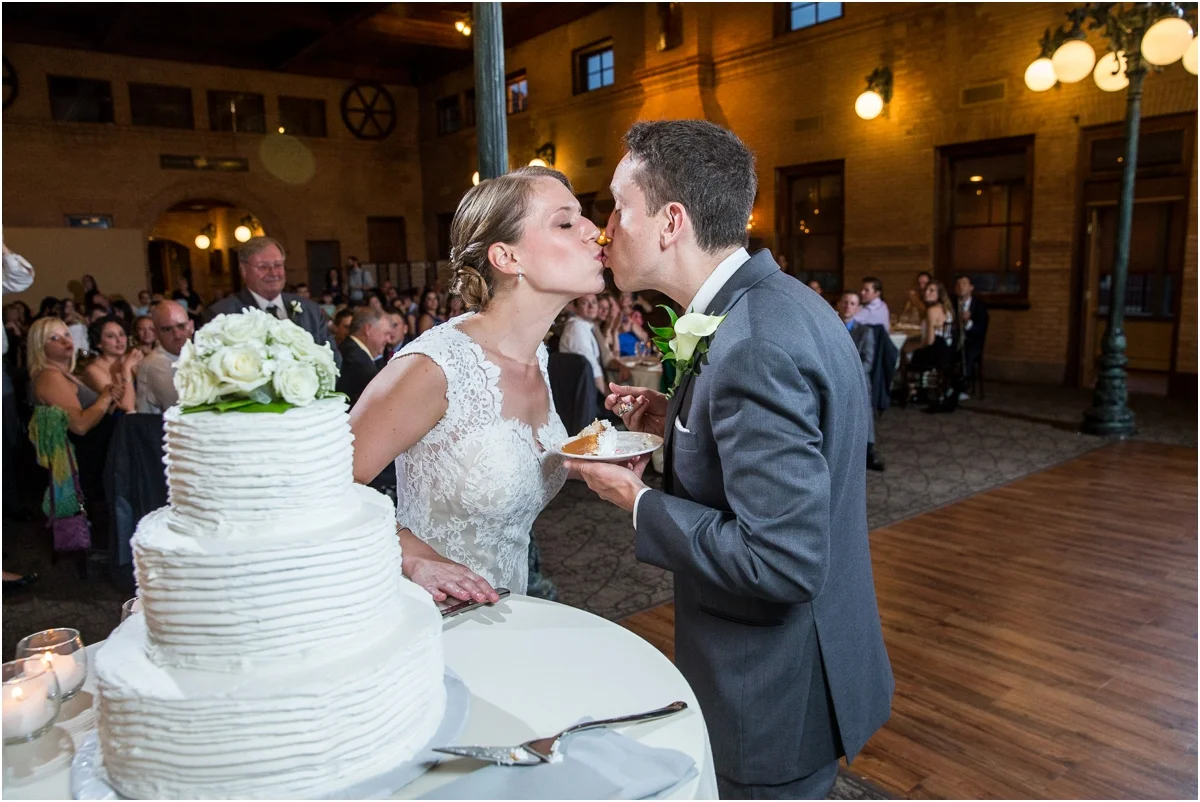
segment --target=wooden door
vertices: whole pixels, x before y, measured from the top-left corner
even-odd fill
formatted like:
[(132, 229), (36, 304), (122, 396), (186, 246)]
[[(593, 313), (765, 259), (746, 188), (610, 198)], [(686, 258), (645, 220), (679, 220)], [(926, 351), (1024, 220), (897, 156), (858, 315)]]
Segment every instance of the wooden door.
[(308, 282), (311, 295), (316, 296), (319, 302), (320, 293), (324, 287), (328, 271), (332, 268), (340, 268), (341, 264), (340, 249), (340, 242), (335, 240), (306, 240), (306, 250), (308, 270)]

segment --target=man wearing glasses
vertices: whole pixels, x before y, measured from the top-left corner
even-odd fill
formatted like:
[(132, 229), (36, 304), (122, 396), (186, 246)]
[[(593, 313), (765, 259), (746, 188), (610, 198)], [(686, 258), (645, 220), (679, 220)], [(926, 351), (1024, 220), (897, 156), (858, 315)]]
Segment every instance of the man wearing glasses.
[[(238, 253), (243, 290), (207, 307), (204, 322), (208, 322), (220, 314), (238, 314), (246, 309), (258, 308), (281, 319), (290, 320), (310, 333), (318, 345), (327, 344), (329, 335), (327, 325), (319, 306), (311, 300), (297, 295), (283, 292), (287, 280), (285, 264), (286, 255), (281, 244), (273, 238), (263, 236), (250, 239), (240, 247)], [(341, 368), (341, 354), (337, 348), (331, 348), (337, 365)]]
[(157, 343), (151, 354), (144, 359), (138, 371), (137, 382), (137, 413), (160, 414), (178, 402), (178, 395), (173, 382), (174, 368), (183, 346), (193, 336), (194, 324), (183, 306), (177, 302), (164, 300), (154, 306), (151, 315), (156, 331)]

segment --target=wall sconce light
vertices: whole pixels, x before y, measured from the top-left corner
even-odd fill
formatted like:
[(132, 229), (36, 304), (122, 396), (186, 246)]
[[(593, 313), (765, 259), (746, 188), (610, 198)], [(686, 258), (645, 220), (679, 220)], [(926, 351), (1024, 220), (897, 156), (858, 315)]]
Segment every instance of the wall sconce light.
[(469, 16), (467, 18), (456, 21), (455, 28), (458, 32), (465, 36), (469, 37), (472, 33), (471, 20)]
[(208, 223), (204, 227), (200, 229), (200, 233), (196, 237), (194, 241), (197, 248), (207, 250), (211, 245), (216, 233), (215, 227), (212, 223)]
[(234, 236), (237, 241), (242, 243), (246, 242), (253, 237), (253, 232), (259, 226), (252, 216), (248, 215), (241, 219), (240, 224), (234, 229)]
[(556, 146), (552, 143), (548, 142), (539, 147), (535, 152), (535, 158), (529, 162), (529, 166), (554, 167), (556, 160)]
[(859, 95), (855, 102), (855, 110), (858, 116), (865, 120), (874, 119), (880, 115), (892, 96), (893, 82), (892, 74), (889, 67), (882, 67), (874, 70), (867, 78), (867, 89)]
[(472, 176), (472, 186), (478, 186), (480, 182), (480, 173), (477, 171), (475, 171)]
[(745, 229), (748, 232), (753, 231), (756, 226), (755, 217), (753, 213), (751, 213), (746, 224)]

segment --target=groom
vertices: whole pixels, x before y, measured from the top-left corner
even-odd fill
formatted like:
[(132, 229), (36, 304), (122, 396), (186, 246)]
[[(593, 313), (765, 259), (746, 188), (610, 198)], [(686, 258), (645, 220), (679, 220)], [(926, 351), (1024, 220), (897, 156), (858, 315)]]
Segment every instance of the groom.
[(632, 513), (638, 559), (675, 572), (676, 663), (696, 693), (709, 728), (721, 798), (766, 799), (824, 798), (835, 780), (839, 756), (853, 757), (889, 716), (894, 682), (883, 640), (873, 584), (865, 507), (865, 453), (870, 422), (866, 381), (854, 343), (828, 303), (780, 270), (768, 250), (750, 256), (742, 246), (757, 187), (753, 156), (734, 134), (706, 121), (637, 122), (624, 137), (627, 153), (616, 169), (611, 188), (616, 204), (608, 225), (607, 262), (621, 291), (660, 290), (690, 311), (725, 317), (712, 335), (701, 374), (686, 374), (670, 399), (652, 390), (612, 386), (609, 409), (634, 396), (635, 408), (623, 417), (629, 428), (664, 436), (664, 492), (646, 488), (637, 469), (602, 463), (571, 463), (601, 497)]

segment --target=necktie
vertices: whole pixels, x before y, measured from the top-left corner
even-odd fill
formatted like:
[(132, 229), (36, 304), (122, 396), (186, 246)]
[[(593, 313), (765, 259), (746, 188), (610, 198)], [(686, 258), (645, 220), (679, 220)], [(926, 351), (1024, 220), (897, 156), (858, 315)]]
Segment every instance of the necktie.
[(263, 310), (279, 319), (283, 319), (282, 318), (280, 307), (274, 304), (267, 306), (265, 310)]

